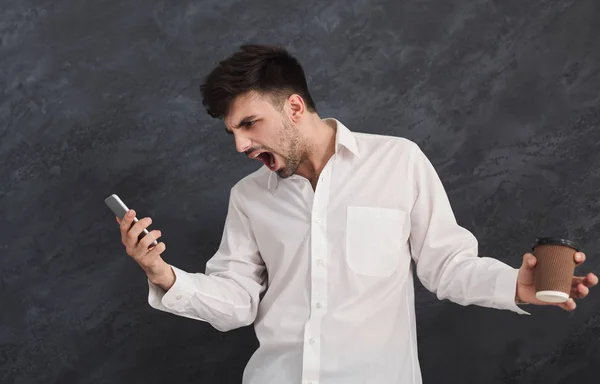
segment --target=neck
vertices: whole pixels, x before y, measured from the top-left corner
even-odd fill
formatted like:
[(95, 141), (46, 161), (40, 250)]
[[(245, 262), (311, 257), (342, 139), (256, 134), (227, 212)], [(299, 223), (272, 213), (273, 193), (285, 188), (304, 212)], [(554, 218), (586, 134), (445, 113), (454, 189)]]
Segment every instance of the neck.
[(328, 161), (335, 152), (335, 145), (336, 131), (335, 122), (326, 122), (320, 119), (319, 115), (315, 115), (309, 122), (304, 130), (303, 135), (307, 144), (308, 158), (301, 163), (295, 173), (306, 178), (310, 181), (314, 189), (317, 180)]

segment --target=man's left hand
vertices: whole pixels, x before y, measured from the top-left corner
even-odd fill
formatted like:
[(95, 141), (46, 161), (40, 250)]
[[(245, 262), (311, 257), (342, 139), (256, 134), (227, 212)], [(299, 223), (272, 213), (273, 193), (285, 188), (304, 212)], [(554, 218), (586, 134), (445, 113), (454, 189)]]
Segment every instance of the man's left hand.
[[(591, 287), (595, 286), (598, 282), (598, 277), (591, 272), (584, 277), (574, 276), (572, 282), (570, 296), (566, 302), (562, 303), (548, 303), (537, 299), (535, 295), (534, 276), (534, 269), (537, 260), (532, 253), (526, 253), (523, 257), (523, 262), (518, 274), (516, 295), (515, 300), (519, 302), (540, 305), (553, 305), (558, 306), (568, 311), (573, 311), (576, 307), (575, 299), (581, 299), (587, 296)], [(585, 254), (577, 251), (574, 255), (576, 266), (581, 265), (585, 260)]]

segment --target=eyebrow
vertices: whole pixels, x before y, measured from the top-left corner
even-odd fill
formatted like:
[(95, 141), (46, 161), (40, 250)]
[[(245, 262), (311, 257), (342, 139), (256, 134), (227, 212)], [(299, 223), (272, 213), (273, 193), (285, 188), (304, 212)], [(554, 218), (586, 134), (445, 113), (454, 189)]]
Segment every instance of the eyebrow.
[[(251, 115), (243, 118), (238, 124), (233, 126), (234, 129), (242, 126), (257, 118), (257, 116), (255, 115)], [(225, 129), (228, 134), (233, 134), (233, 133), (226, 125)]]

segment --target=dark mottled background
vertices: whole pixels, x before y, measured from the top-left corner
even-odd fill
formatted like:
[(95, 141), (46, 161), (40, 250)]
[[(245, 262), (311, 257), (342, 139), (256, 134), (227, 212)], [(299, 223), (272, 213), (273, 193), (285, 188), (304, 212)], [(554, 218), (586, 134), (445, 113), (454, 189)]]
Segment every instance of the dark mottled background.
[[(124, 252), (116, 222), (102, 200), (115, 192), (142, 217), (151, 216), (167, 244), (166, 261), (187, 270), (201, 272), (220, 241), (230, 186), (260, 165), (237, 154), (220, 121), (211, 119), (202, 108), (198, 86), (211, 68), (245, 42), (284, 44), (303, 64), (322, 117), (337, 117), (353, 130), (402, 136), (421, 144), (445, 184), (459, 222), (478, 236), (481, 252), (517, 267), (537, 235), (562, 235), (577, 241), (589, 258), (578, 272), (600, 271), (598, 252), (600, 165), (600, 2), (596, 0), (469, 1), (465, 0), (357, 1), (156, 1), (124, 0), (84, 1), (3, 0), (0, 11), (0, 383), (239, 383), (244, 365), (257, 345), (251, 326), (222, 334), (207, 324), (153, 310), (148, 306), (146, 276)], [(530, 316), (439, 301), (418, 283), (419, 352), (425, 383), (593, 383), (600, 371), (600, 292), (594, 291), (572, 314), (554, 307), (533, 307)]]

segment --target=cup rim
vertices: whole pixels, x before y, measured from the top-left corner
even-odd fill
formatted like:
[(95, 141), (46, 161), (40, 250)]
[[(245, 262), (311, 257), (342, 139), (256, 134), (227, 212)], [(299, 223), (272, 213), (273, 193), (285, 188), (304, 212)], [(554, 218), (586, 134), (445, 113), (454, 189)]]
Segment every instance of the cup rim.
[(561, 245), (569, 247), (575, 249), (575, 251), (579, 251), (579, 249), (575, 242), (567, 239), (556, 237), (536, 237), (536, 240), (532, 247), (532, 252), (536, 246), (543, 245)]

